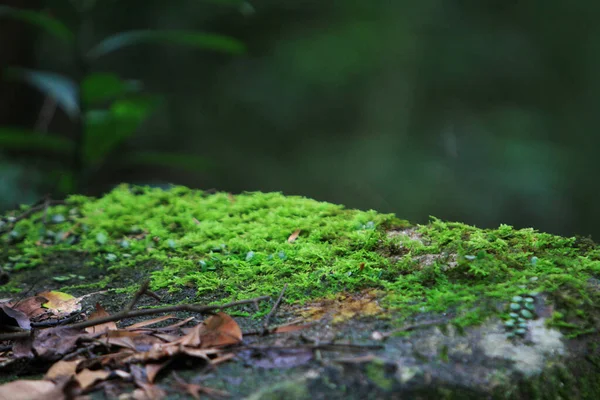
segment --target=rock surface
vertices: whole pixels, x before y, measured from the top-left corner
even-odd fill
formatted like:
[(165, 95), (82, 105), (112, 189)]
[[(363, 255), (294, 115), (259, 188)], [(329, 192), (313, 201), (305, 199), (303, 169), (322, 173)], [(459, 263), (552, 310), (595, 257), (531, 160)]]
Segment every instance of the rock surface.
[[(276, 335), (247, 335), (235, 359), (212, 370), (196, 366), (185, 367), (180, 374), (188, 380), (231, 392), (233, 398), (266, 399), (405, 398), (600, 399), (600, 249), (588, 238), (565, 238), (504, 225), (490, 231), (435, 219), (421, 227), (375, 211), (363, 212), (299, 197), (287, 197), (280, 194), (249, 193), (236, 196), (220, 193), (210, 194), (178, 187), (169, 191), (122, 186), (100, 199), (73, 196), (66, 203), (7, 213), (0, 224), (3, 250), (0, 259), (5, 283), (0, 289), (2, 297), (14, 296), (17, 291), (52, 289), (79, 295), (108, 290), (91, 297), (89, 303), (100, 302), (111, 312), (120, 309), (143, 278), (151, 277), (153, 287), (167, 303), (196, 302), (225, 302), (264, 294), (276, 297), (284, 284), (288, 284), (285, 301), (273, 322), (274, 326), (299, 319), (312, 325), (301, 331)], [(258, 329), (270, 306), (259, 309), (245, 308), (233, 313), (245, 332)], [(159, 384), (169, 386), (173, 379), (167, 375)], [(157, 305), (149, 299), (141, 305)]]

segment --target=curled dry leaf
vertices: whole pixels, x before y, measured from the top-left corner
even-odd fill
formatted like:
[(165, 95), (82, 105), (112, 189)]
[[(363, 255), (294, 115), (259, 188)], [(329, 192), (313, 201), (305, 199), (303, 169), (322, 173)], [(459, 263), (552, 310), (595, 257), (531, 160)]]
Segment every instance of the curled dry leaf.
[(236, 344), (242, 342), (242, 332), (239, 326), (232, 317), (222, 312), (220, 312), (208, 318), (199, 326), (201, 327), (200, 332), (201, 339), (200, 348), (219, 347)]
[[(117, 326), (115, 322), (110, 321), (105, 323), (85, 328), (89, 334), (99, 333), (111, 330), (118, 330)], [(104, 310), (104, 308), (98, 303), (95, 304), (96, 311), (90, 314), (89, 320), (99, 319), (100, 318), (109, 316), (110, 314)]]
[(75, 376), (75, 379), (78, 383), (82, 390), (86, 390), (92, 387), (98, 382), (106, 380), (111, 374), (111, 372), (103, 370), (92, 370), (85, 368)]
[(0, 322), (2, 325), (19, 326), (21, 329), (30, 330), (31, 326), (29, 317), (23, 312), (19, 310), (15, 309), (7, 303), (2, 303), (0, 306)]
[(66, 327), (56, 327), (37, 331), (34, 334), (33, 348), (40, 358), (50, 360), (59, 358), (75, 349), (77, 340), (81, 337), (85, 336), (83, 332), (79, 330)]
[(64, 395), (55, 392), (57, 385), (52, 382), (44, 380), (17, 380), (0, 386), (0, 400), (35, 400), (54, 399), (58, 400), (64, 398)]
[(44, 378), (48, 380), (56, 381), (69, 378), (75, 375), (77, 367), (80, 364), (81, 360), (77, 360), (69, 361), (59, 360), (51, 366), (49, 370), (45, 374)]

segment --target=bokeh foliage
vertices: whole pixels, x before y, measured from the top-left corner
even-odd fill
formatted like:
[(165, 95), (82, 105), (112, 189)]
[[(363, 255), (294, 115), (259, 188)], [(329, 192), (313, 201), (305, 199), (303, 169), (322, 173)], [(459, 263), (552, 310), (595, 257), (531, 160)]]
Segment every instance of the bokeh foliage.
[[(124, 47), (98, 60), (90, 71), (103, 88), (120, 91), (143, 82), (143, 94), (154, 95), (141, 106), (133, 106), (131, 114), (145, 117), (131, 120), (130, 135), (117, 136), (118, 147), (105, 140), (101, 132), (116, 131), (113, 121), (97, 128), (93, 150), (101, 152), (102, 146), (112, 146), (106, 157), (86, 153), (85, 159), (97, 166), (93, 178), (88, 175), (86, 193), (101, 192), (117, 182), (160, 183), (171, 181), (197, 187), (234, 191), (261, 190), (300, 194), (357, 207), (396, 212), (400, 217), (424, 222), (429, 214), (489, 227), (504, 223), (566, 234), (597, 234), (600, 212), (595, 205), (596, 188), (593, 179), (600, 167), (596, 154), (600, 72), (599, 26), (596, 21), (600, 5), (592, 1), (500, 2), (426, 0), (421, 2), (393, 1), (358, 2), (257, 0), (252, 2), (183, 0), (170, 2), (131, 0), (102, 2), (89, 15), (93, 28), (84, 41), (89, 47), (116, 32), (165, 30), (214, 32), (242, 42), (248, 51), (240, 56), (222, 52), (192, 50), (188, 46), (142, 45)], [(36, 45), (37, 69), (75, 73), (70, 67), (73, 61), (50, 35), (39, 35)], [(77, 14), (62, 5), (70, 2), (48, 1), (67, 26), (77, 26)], [(46, 168), (28, 167), (22, 158), (5, 158), (1, 168), (31, 168), (43, 185)], [(169, 167), (177, 159), (172, 154), (186, 154), (194, 170)], [(172, 155), (159, 164), (158, 151)], [(110, 107), (105, 110), (114, 119), (116, 111)], [(58, 118), (53, 128), (64, 129)]]

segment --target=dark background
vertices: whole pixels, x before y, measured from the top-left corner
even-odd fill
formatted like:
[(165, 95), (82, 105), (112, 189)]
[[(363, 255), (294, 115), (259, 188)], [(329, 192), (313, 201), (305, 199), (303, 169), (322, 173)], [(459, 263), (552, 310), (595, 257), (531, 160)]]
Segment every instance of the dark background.
[[(120, 49), (82, 67), (76, 55), (48, 33), (16, 18), (0, 18), (0, 68), (15, 67), (57, 72), (79, 81), (86, 73), (107, 72), (143, 83), (143, 91), (160, 99), (129, 134), (92, 162), (66, 148), (45, 146), (47, 136), (78, 144), (86, 128), (52, 103), (52, 97), (24, 82), (0, 79), (0, 209), (9, 209), (20, 203), (32, 203), (48, 192), (57, 198), (76, 191), (98, 196), (120, 182), (161, 185), (172, 182), (197, 188), (230, 191), (280, 191), (361, 208), (372, 208), (422, 223), (431, 215), (489, 228), (503, 223), (566, 235), (600, 235), (597, 178), (600, 168), (598, 127), (600, 116), (600, 3), (596, 1), (529, 1), (431, 0), (415, 1), (255, 0), (250, 2), (182, 0), (51, 0), (5, 1), (0, 4), (22, 7), (59, 18), (76, 33), (79, 51), (110, 34), (134, 29), (210, 31), (240, 40), (247, 49), (241, 54), (169, 44), (146, 43)], [(28, 138), (24, 143), (14, 139), (15, 131)], [(115, 129), (107, 128), (101, 133), (111, 138)], [(87, 2), (84, 23), (80, 12)]]

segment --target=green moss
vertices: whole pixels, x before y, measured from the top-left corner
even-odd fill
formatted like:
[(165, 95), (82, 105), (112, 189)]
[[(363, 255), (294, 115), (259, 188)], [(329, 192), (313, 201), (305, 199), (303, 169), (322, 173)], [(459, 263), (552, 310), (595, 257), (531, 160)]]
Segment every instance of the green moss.
[[(373, 288), (384, 289), (382, 304), (406, 316), (421, 312), (453, 312), (457, 327), (473, 325), (498, 312), (497, 303), (509, 301), (512, 296), (532, 292), (549, 294), (563, 316), (549, 321), (573, 335), (581, 334), (599, 326), (594, 304), (598, 304), (600, 291), (590, 289), (590, 280), (600, 276), (600, 249), (588, 239), (566, 238), (503, 225), (497, 229), (485, 230), (458, 223), (449, 223), (433, 218), (428, 225), (412, 226), (390, 214), (346, 209), (342, 206), (278, 193), (213, 194), (177, 187), (167, 190), (122, 185), (100, 199), (71, 196), (66, 205), (55, 206), (20, 221), (2, 236), (5, 251), (0, 256), (0, 265), (12, 274), (11, 290), (19, 288), (19, 277), (42, 267), (54, 276), (85, 275), (89, 280), (62, 283), (78, 290), (105, 287), (133, 292), (144, 277), (151, 277), (153, 290), (164, 289), (173, 293), (193, 288), (197, 296), (223, 301), (278, 294), (284, 283), (288, 283), (287, 302), (302, 302), (312, 298), (332, 296), (339, 292)], [(55, 257), (80, 260), (66, 263), (63, 268), (49, 269)], [(287, 239), (297, 230), (302, 230), (297, 239), (290, 244)]]

